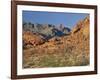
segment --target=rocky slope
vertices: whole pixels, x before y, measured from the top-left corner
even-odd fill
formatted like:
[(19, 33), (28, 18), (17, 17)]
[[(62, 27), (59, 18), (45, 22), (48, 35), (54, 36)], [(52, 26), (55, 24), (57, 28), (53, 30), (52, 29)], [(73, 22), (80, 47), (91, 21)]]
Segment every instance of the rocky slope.
[(43, 44), (45, 41), (43, 37), (44, 36), (42, 36), (37, 33), (33, 33), (29, 31), (24, 31), (23, 34), (23, 46), (24, 50), (26, 48), (36, 47), (35, 46)]

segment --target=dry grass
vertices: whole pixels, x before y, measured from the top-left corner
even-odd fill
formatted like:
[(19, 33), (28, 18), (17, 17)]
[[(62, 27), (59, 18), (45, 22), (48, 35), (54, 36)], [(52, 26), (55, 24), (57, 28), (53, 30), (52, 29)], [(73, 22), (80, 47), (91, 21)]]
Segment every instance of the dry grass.
[[(37, 49), (33, 48), (25, 50), (24, 51), (24, 55), (23, 53), (24, 57), (23, 65), (24, 63), (23, 67), (26, 68), (38, 68), (42, 67), (40, 68), (45, 67), (57, 67), (72, 66), (84, 66), (89, 64), (89, 57), (88, 53), (84, 53), (83, 54), (84, 50), (83, 51), (75, 49), (75, 47), (71, 46), (70, 47), (59, 49), (56, 48), (54, 49), (47, 48)], [(52, 49), (52, 51), (50, 50)]]

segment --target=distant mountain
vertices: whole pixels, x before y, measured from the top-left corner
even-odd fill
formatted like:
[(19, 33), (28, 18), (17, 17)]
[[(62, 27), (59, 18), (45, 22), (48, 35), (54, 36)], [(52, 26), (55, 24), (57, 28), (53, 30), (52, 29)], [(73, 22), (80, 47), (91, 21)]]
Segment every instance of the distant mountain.
[(60, 37), (61, 36), (70, 34), (70, 30), (71, 32), (70, 28), (68, 28), (64, 26), (61, 24), (60, 26), (56, 26), (52, 24), (37, 24), (27, 23), (23, 23), (23, 31), (29, 31), (33, 33), (38, 33), (45, 37), (47, 39), (49, 39), (55, 36), (59, 36)]

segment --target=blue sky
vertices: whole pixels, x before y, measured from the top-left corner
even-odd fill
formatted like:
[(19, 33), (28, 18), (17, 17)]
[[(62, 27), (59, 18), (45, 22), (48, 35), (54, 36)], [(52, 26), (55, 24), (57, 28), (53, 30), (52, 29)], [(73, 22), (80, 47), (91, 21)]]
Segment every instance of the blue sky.
[(87, 15), (88, 17), (88, 14), (82, 13), (74, 13), (60, 12), (51, 12), (37, 11), (23, 11), (22, 16), (23, 18), (23, 22), (40, 23), (41, 24), (51, 24), (58, 25), (62, 24), (66, 27), (68, 27), (72, 28), (78, 21), (84, 19)]

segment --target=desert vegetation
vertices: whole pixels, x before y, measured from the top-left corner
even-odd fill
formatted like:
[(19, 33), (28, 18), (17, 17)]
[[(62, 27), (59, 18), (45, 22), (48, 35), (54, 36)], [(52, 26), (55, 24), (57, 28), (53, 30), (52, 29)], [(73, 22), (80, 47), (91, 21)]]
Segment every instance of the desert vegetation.
[(71, 29), (63, 26), (63, 24), (60, 24), (59, 27), (54, 26), (56, 25), (48, 24), (37, 24), (27, 23), (23, 23), (23, 68), (35, 68), (52, 67), (56, 67), (73, 66), (84, 66), (89, 65), (89, 39), (90, 41), (89, 36), (90, 36), (89, 31), (89, 24), (90, 26), (89, 20), (89, 16), (86, 17), (86, 18), (80, 21)]

